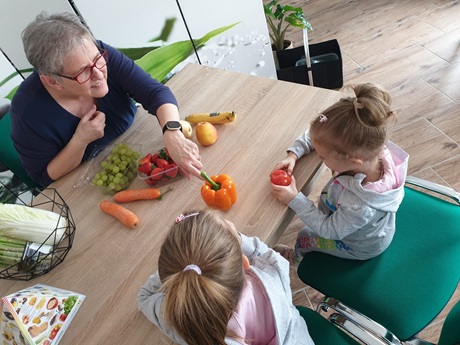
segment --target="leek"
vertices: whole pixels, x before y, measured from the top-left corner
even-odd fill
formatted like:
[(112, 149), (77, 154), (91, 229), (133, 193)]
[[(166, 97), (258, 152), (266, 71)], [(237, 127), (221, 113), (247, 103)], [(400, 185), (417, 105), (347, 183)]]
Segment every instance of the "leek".
[(20, 262), (23, 254), (24, 249), (26, 245), (26, 241), (18, 240), (4, 237), (0, 237), (0, 266), (4, 266), (9, 267), (14, 265)]
[(58, 243), (64, 234), (67, 224), (67, 219), (54, 212), (22, 205), (14, 204), (0, 204), (0, 236), (20, 240), (43, 244), (54, 245)]

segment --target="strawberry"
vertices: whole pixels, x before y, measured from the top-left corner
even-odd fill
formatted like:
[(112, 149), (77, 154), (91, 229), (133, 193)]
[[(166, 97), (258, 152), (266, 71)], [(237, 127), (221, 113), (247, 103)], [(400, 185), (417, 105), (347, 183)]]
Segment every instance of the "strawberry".
[(150, 179), (155, 180), (155, 181), (160, 180), (163, 176), (163, 174), (164, 168), (159, 167), (155, 167), (150, 173)]
[(150, 186), (154, 186), (160, 181), (153, 180), (149, 178), (145, 180), (147, 184), (149, 184)]
[(156, 164), (156, 160), (159, 158), (159, 154), (158, 153), (151, 155), (150, 160), (150, 161), (152, 164)]
[(148, 154), (142, 158), (141, 158), (139, 162), (139, 166), (140, 166), (148, 162), (152, 162), (151, 161), (152, 154), (150, 153)]
[(163, 168), (165, 169), (168, 164), (169, 164), (167, 160), (161, 158), (157, 158), (154, 164), (158, 167)]
[(176, 177), (178, 173), (178, 168), (175, 163), (170, 163), (172, 164), (168, 164), (165, 168), (165, 170), (164, 174), (169, 177), (172, 178)]
[(150, 175), (150, 173), (152, 169), (152, 164), (148, 161), (138, 167), (138, 171), (146, 175)]

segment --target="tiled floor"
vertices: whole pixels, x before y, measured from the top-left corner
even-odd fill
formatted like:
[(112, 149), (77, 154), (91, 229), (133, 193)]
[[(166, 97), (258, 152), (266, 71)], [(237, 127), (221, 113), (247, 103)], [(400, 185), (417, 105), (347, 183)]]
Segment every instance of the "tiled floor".
[[(311, 44), (335, 38), (339, 42), (342, 54), (345, 84), (368, 81), (382, 85), (392, 93), (394, 109), (399, 118), (390, 138), (410, 154), (409, 174), (416, 176), (460, 190), (460, 5), (459, 1), (439, 0), (348, 0), (293, 0), (281, 2), (301, 7), (315, 30), (309, 34)], [(291, 275), (294, 300), (307, 306), (315, 305), (321, 295), (302, 284), (293, 270)], [(440, 328), (447, 313), (460, 298), (460, 288), (458, 288), (445, 310), (419, 336), (434, 343), (438, 341)], [(303, 225), (295, 218), (278, 242), (292, 245), (298, 230)], [(301, 29), (289, 30), (285, 37), (294, 41), (294, 46), (302, 45)]]

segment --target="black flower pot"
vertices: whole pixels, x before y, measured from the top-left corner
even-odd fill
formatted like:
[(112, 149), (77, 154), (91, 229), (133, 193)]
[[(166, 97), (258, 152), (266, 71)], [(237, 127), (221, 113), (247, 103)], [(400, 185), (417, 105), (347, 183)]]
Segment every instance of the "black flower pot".
[[(309, 45), (310, 58), (311, 62), (311, 69), (313, 77), (313, 82), (314, 86), (330, 89), (335, 89), (343, 87), (343, 79), (342, 58), (340, 49), (337, 39), (327, 41)], [(305, 48), (302, 46), (294, 48), (276, 52), (279, 67), (277, 74), (278, 79), (297, 83), (310, 85), (308, 74), (308, 68), (305, 63)]]

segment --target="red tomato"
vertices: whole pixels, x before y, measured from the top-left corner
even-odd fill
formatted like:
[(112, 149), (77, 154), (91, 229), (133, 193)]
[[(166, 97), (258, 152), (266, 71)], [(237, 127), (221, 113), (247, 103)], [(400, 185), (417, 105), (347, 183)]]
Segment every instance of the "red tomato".
[(282, 170), (275, 170), (270, 176), (271, 183), (276, 184), (274, 185), (289, 186), (291, 183), (291, 178), (287, 173), (286, 171)]

